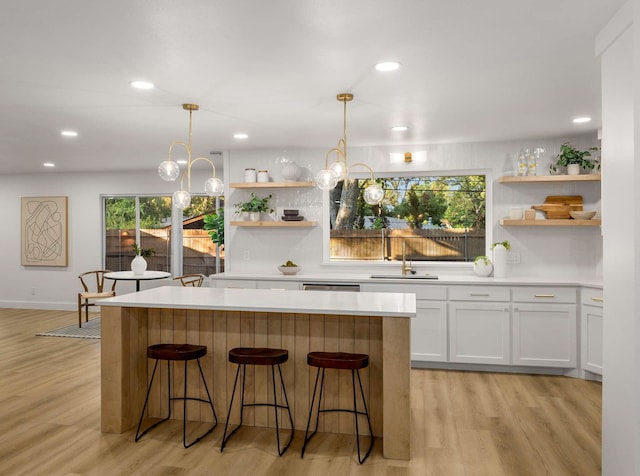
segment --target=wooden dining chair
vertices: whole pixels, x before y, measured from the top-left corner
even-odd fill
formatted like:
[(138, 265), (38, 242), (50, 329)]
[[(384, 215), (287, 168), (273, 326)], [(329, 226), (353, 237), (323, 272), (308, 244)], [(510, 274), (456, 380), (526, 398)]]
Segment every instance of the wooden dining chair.
[(113, 272), (109, 270), (94, 270), (78, 275), (84, 291), (78, 293), (78, 307), (79, 327), (82, 327), (82, 308), (85, 308), (86, 318), (87, 323), (89, 319), (89, 306), (96, 306), (95, 300), (115, 296), (116, 281), (114, 280), (110, 290), (105, 290), (104, 283), (104, 274)]
[(176, 277), (175, 276), (174, 280), (180, 280), (182, 286), (201, 287), (203, 283), (206, 276), (202, 274), (189, 274)]

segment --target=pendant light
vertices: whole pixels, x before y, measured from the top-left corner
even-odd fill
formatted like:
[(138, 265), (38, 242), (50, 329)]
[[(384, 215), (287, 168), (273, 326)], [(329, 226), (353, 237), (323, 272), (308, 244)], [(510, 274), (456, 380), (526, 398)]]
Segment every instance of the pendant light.
[[(323, 190), (329, 190), (334, 189), (339, 181), (346, 180), (351, 169), (358, 166), (366, 168), (369, 171), (371, 184), (365, 188), (363, 195), (365, 202), (371, 205), (376, 205), (380, 203), (384, 196), (384, 191), (380, 185), (375, 182), (373, 170), (368, 165), (361, 163), (355, 163), (348, 167), (347, 160), (347, 144), (346, 119), (347, 103), (353, 100), (353, 94), (347, 93), (341, 93), (337, 95), (337, 100), (343, 102), (343, 137), (339, 141), (337, 147), (330, 149), (327, 153), (325, 159), (325, 168), (316, 174), (315, 181), (317, 187)], [(335, 160), (329, 165), (329, 156), (335, 153)]]
[[(212, 177), (207, 179), (204, 186), (205, 195), (218, 197), (224, 194), (224, 185), (222, 181), (216, 177), (216, 171), (215, 166), (210, 159), (203, 157), (198, 157), (192, 160), (192, 112), (198, 110), (199, 106), (195, 104), (183, 104), (182, 108), (189, 112), (189, 121), (188, 142), (178, 141), (174, 141), (169, 147), (168, 158), (159, 165), (158, 172), (161, 178), (166, 181), (174, 181), (180, 176), (180, 190), (173, 193), (173, 203), (176, 208), (183, 209), (189, 206), (191, 202), (191, 171), (192, 165), (199, 161), (204, 161), (209, 163), (213, 170)], [(187, 160), (186, 169), (181, 173), (179, 165), (172, 158), (172, 153), (174, 146), (180, 146), (184, 148), (187, 154)], [(184, 184), (184, 178), (186, 174), (187, 184), (185, 191)]]

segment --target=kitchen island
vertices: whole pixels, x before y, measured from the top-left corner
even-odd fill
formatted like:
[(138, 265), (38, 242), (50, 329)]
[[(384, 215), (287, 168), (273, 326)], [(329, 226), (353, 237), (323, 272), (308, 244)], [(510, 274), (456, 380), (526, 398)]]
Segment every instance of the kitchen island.
[[(410, 454), (410, 319), (416, 316), (416, 295), (408, 293), (347, 293), (201, 288), (166, 286), (102, 300), (101, 338), (102, 432), (122, 433), (134, 427), (143, 404), (152, 363), (146, 357), (146, 346), (158, 343), (184, 342), (208, 346), (208, 353), (202, 360), (203, 370), (219, 416), (225, 418), (236, 368), (227, 362), (228, 351), (233, 347), (246, 346), (283, 348), (289, 350), (289, 360), (282, 369), (296, 430), (305, 430), (315, 371), (306, 364), (306, 354), (311, 351), (335, 351), (365, 353), (370, 355), (369, 369), (362, 374), (375, 437), (382, 437), (384, 458), (409, 460)], [(351, 378), (344, 372), (327, 372), (326, 385), (334, 391), (327, 392), (326, 407), (348, 407), (352, 405)], [(321, 420), (320, 432), (354, 433), (353, 416), (346, 414), (327, 414)], [(247, 382), (247, 392), (258, 400), (270, 400), (267, 369), (255, 368)], [(245, 410), (244, 424), (273, 428), (273, 415), (265, 407)], [(150, 397), (149, 416), (159, 416), (167, 411), (159, 389)], [(199, 376), (193, 371), (188, 376), (190, 392), (199, 389)], [(177, 366), (173, 386), (181, 390), (184, 377)], [(176, 419), (182, 418), (181, 406), (176, 404), (172, 413)], [(188, 409), (189, 415), (198, 415), (198, 405)], [(237, 414), (231, 416), (232, 424), (240, 419)], [(203, 421), (211, 417), (203, 412)]]

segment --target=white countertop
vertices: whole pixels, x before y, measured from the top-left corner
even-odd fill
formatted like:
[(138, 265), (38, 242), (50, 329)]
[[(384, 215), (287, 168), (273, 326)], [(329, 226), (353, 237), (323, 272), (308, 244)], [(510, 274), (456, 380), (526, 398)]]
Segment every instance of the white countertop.
[(165, 286), (104, 299), (99, 301), (99, 306), (218, 310), (289, 313), (406, 317), (416, 317), (416, 296), (412, 293), (389, 293), (367, 292), (354, 293), (340, 292), (315, 292), (288, 290), (236, 289), (221, 289), (206, 287), (201, 288), (172, 286)]
[[(278, 272), (271, 273), (241, 274), (224, 273), (217, 275), (210, 275), (211, 281), (221, 279), (254, 280), (274, 280), (291, 281), (307, 283), (354, 283), (361, 284), (365, 283), (406, 284), (433, 285), (480, 285), (547, 286), (577, 286), (602, 287), (602, 281), (578, 279), (547, 277), (516, 277), (496, 278), (462, 274), (458, 275), (437, 273), (439, 279), (395, 278), (371, 278), (371, 274), (400, 274), (399, 271), (368, 273), (347, 273), (338, 271), (334, 274), (322, 273), (299, 273), (295, 275), (284, 275)], [(426, 274), (419, 271), (418, 274)]]

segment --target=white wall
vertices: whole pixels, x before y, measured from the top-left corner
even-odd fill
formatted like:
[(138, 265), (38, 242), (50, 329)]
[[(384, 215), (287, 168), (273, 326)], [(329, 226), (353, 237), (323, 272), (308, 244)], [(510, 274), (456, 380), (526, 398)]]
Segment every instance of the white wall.
[[(135, 173), (0, 175), (1, 222), (5, 225), (0, 236), (0, 244), (6, 255), (0, 263), (0, 307), (75, 309), (79, 273), (101, 267), (101, 194), (173, 193), (177, 184), (161, 181), (154, 170)], [(599, 228), (542, 227), (503, 228), (496, 224), (499, 218), (507, 215), (509, 206), (526, 206), (543, 202), (547, 194), (583, 194), (587, 208), (599, 207), (599, 183), (578, 187), (572, 184), (533, 186), (528, 184), (518, 186), (496, 184), (497, 178), (513, 168), (512, 157), (522, 147), (540, 146), (547, 149), (546, 158), (551, 161), (565, 137), (550, 140), (439, 145), (427, 146), (427, 164), (415, 162), (407, 166), (403, 163), (395, 170), (423, 173), (429, 170), (481, 169), (492, 173), (493, 241), (510, 240), (514, 250), (521, 253), (522, 264), (510, 266), (512, 275), (567, 277), (600, 279), (601, 273), (601, 240)], [(277, 272), (275, 266), (288, 258), (296, 261), (307, 271), (336, 271), (335, 267), (322, 266), (322, 227), (291, 229), (252, 229), (226, 226), (226, 270), (234, 273)], [(65, 268), (22, 267), (20, 263), (20, 196), (64, 195), (69, 197), (69, 266)], [(269, 170), (274, 180), (279, 180), (281, 150), (237, 151), (229, 156), (224, 169), (225, 183), (242, 181), (245, 166)], [(273, 189), (278, 217), (284, 208), (299, 208), (307, 218), (322, 222), (322, 194), (317, 188), (288, 190)], [(404, 152), (404, 148), (399, 149), (369, 147), (350, 150), (349, 163), (366, 162), (378, 170), (394, 170), (388, 159), (388, 152)], [(310, 179), (324, 164), (325, 150), (296, 150), (283, 154), (305, 168), (302, 179)], [(233, 217), (233, 204), (250, 193), (246, 190), (230, 189), (227, 200), (227, 220)], [(596, 144), (595, 134), (571, 138), (576, 146), (585, 148)], [(118, 282), (118, 293), (133, 291), (133, 283)], [(193, 178), (193, 191), (197, 191), (205, 177)], [(157, 286), (160, 282), (141, 283), (143, 288)], [(472, 272), (468, 266), (462, 272)], [(348, 271), (342, 266), (338, 272)], [(247, 251), (250, 260), (244, 260)]]
[(623, 476), (640, 474), (640, 374), (640, 327), (638, 323), (638, 271), (640, 256), (636, 251), (640, 226), (638, 201), (640, 193), (637, 186), (640, 178), (640, 169), (637, 165), (635, 146), (640, 140), (640, 128), (634, 124), (634, 117), (639, 115), (639, 106), (635, 100), (640, 83), (640, 75), (636, 65), (640, 64), (640, 40), (634, 37), (633, 20), (640, 12), (633, 12), (632, 3), (627, 3), (599, 36), (596, 48), (601, 58), (602, 72), (603, 156), (608, 165), (603, 181), (604, 226), (603, 253), (604, 308), (603, 341), (603, 435), (602, 468), (605, 475)]
[[(488, 220), (494, 241), (510, 240), (513, 250), (521, 254), (521, 265), (510, 265), (509, 275), (519, 276), (583, 278), (600, 280), (601, 274), (601, 232), (599, 227), (586, 228), (556, 227), (516, 227), (506, 228), (499, 225), (499, 219), (505, 217), (512, 206), (527, 207), (543, 203), (546, 195), (573, 194), (583, 195), (586, 209), (600, 209), (600, 184), (596, 182), (579, 184), (497, 184), (499, 176), (513, 173), (515, 162), (514, 155), (523, 147), (542, 147), (546, 149), (539, 173), (545, 174), (558, 151), (561, 143), (568, 139), (577, 147), (584, 148), (599, 145), (594, 133), (570, 138), (557, 138), (535, 141), (517, 141), (401, 147), (366, 147), (349, 149), (349, 164), (364, 162), (379, 172), (410, 172), (420, 174), (435, 171), (479, 170), (490, 175), (492, 195)], [(302, 266), (305, 272), (336, 271), (344, 272), (345, 264), (322, 265), (322, 193), (317, 188), (293, 190), (274, 189), (257, 191), (260, 196), (273, 193), (278, 217), (284, 208), (299, 208), (304, 216), (319, 221), (320, 226), (310, 229), (241, 228), (227, 227), (225, 237), (227, 241), (225, 269), (228, 273), (241, 274), (254, 272), (277, 273), (276, 266), (289, 259)], [(279, 180), (279, 157), (285, 155), (305, 169), (301, 180), (309, 179), (324, 166), (325, 150), (298, 150), (285, 153), (281, 151), (235, 151), (229, 154), (229, 162), (224, 164), (228, 182), (242, 182), (245, 167), (270, 170), (275, 181)], [(427, 151), (427, 162), (414, 161), (410, 164), (389, 161), (389, 153), (419, 152)], [(230, 190), (227, 203), (231, 206), (249, 196), (250, 190)], [(460, 264), (442, 268), (452, 272), (459, 272)], [(470, 265), (463, 267), (463, 272), (471, 273)], [(228, 212), (227, 219), (233, 219), (233, 214)]]

